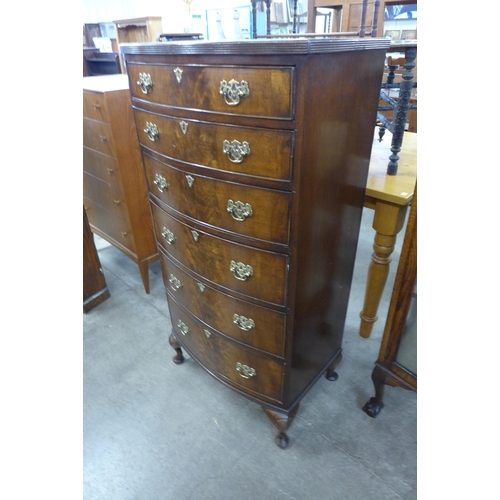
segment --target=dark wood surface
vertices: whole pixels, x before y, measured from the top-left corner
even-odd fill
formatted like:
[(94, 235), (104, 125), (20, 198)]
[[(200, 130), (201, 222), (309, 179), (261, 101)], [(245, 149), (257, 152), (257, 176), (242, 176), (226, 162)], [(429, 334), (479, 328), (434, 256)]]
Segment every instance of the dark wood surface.
[(150, 211), (146, 184), (130, 98), (127, 76), (119, 75), (88, 77), (83, 79), (83, 187), (84, 203), (92, 231), (106, 240), (120, 250), (138, 265), (146, 293), (149, 293), (148, 265), (159, 258)]
[[(309, 40), (221, 43), (134, 44), (123, 47), (128, 68), (136, 68), (130, 76), (133, 108), (147, 172), (158, 244), (165, 256), (163, 263), (164, 278), (173, 322), (173, 348), (185, 348), (212, 376), (276, 414), (273, 422), (280, 431), (276, 444), (286, 446), (287, 439), (282, 422), (291, 421), (301, 399), (325, 372), (330, 380), (336, 379), (335, 369), (341, 358), (343, 332), (353, 270), (385, 53), (389, 41), (366, 40)], [(229, 324), (235, 305), (244, 303), (249, 316), (260, 307), (269, 310), (266, 322), (273, 329), (270, 340), (256, 330), (260, 315), (255, 318), (256, 328), (234, 335)], [(254, 214), (241, 222), (228, 222), (223, 201), (230, 193), (247, 196), (257, 192), (251, 203)], [(159, 76), (159, 85), (170, 85), (167, 102), (143, 98), (135, 86), (139, 72)], [(228, 106), (219, 91), (221, 80), (230, 80), (244, 74), (251, 92), (238, 105)], [(263, 90), (262, 85), (270, 80), (261, 69), (277, 75), (278, 105), (291, 111), (279, 114), (260, 107), (259, 94), (276, 90), (272, 84)], [(237, 164), (223, 154), (223, 139), (249, 142), (252, 151)], [(253, 274), (244, 281), (236, 279), (230, 268), (231, 260), (252, 266)], [(207, 286), (214, 302), (185, 297), (196, 292), (197, 282)], [(142, 131), (153, 119), (160, 133), (154, 142)], [(199, 195), (185, 187), (184, 175), (192, 175), (200, 187)], [(161, 194), (154, 183), (156, 173), (164, 178), (170, 187)], [(170, 285), (170, 273), (187, 284), (175, 292)], [(180, 85), (171, 75), (177, 66), (184, 71)], [(175, 242), (168, 243), (161, 235), (167, 229), (175, 235)], [(179, 319), (197, 334), (184, 334)], [(188, 122), (187, 134), (183, 133), (179, 121)], [(177, 350), (176, 362), (182, 361)]]
[(109, 298), (110, 294), (95, 245), (93, 235), (91, 231), (85, 209), (83, 211), (83, 308), (84, 312), (88, 312)]

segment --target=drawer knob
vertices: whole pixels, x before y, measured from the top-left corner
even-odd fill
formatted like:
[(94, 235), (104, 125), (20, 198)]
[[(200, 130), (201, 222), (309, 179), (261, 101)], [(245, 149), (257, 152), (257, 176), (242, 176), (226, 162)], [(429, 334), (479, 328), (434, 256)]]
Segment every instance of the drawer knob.
[(173, 70), (175, 75), (178, 82), (179, 83), (181, 83), (182, 80), (183, 70), (178, 67), (177, 67)]
[(164, 237), (168, 244), (172, 244), (175, 243), (176, 239), (175, 235), (169, 230), (164, 227), (162, 233), (161, 233), (163, 237)]
[(236, 263), (235, 261), (231, 260), (230, 265), (230, 270), (233, 274), (235, 278), (242, 281), (246, 281), (250, 277), (253, 275), (253, 268), (249, 265), (247, 265), (241, 262)]
[(255, 323), (253, 319), (247, 318), (243, 316), (239, 316), (238, 314), (234, 314), (233, 319), (233, 323), (237, 325), (239, 328), (245, 331), (249, 331), (251, 329), (255, 328)]
[(236, 365), (236, 369), (240, 375), (242, 377), (247, 379), (256, 376), (256, 370), (253, 368), (243, 364), (237, 361)]
[(183, 285), (182, 285), (181, 281), (172, 274), (171, 273), (169, 280), (170, 283), (173, 290), (176, 291), (180, 289)]
[(249, 143), (245, 141), (242, 143), (236, 140), (234, 140), (231, 142), (227, 140), (224, 140), (223, 145), (223, 151), (228, 157), (231, 162), (236, 163), (241, 163), (251, 152), (250, 148)]
[(227, 204), (227, 210), (235, 220), (240, 221), (245, 221), (246, 218), (253, 215), (252, 205), (238, 201), (234, 202), (234, 201), (230, 199)]
[(186, 335), (190, 331), (186, 324), (179, 320), (177, 325), (183, 335)]
[(188, 134), (187, 133), (188, 127), (188, 123), (184, 121), (181, 121), (180, 124), (181, 129), (184, 135)]
[(141, 89), (144, 94), (150, 94), (148, 93), (152, 90), (153, 84), (152, 79), (150, 74), (144, 73), (139, 73), (139, 80), (137, 83), (141, 88)]
[(243, 80), (239, 82), (233, 79), (228, 82), (224, 79), (220, 83), (220, 94), (224, 96), (225, 103), (230, 106), (234, 106), (240, 103), (240, 100), (248, 96), (250, 92), (249, 87), (247, 82)]
[(167, 188), (168, 190), (168, 184), (166, 181), (166, 179), (158, 174), (155, 174), (155, 179), (153, 182), (157, 187), (159, 191), (163, 193)]
[(159, 133), (157, 125), (151, 122), (146, 122), (146, 127), (144, 131), (148, 136), (150, 140), (154, 142), (158, 139)]

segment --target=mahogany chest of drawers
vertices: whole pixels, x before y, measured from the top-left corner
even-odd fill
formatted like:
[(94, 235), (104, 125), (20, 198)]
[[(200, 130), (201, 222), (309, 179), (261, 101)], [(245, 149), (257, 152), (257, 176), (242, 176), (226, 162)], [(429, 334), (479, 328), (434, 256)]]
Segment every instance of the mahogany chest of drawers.
[(141, 157), (131, 104), (127, 75), (120, 74), (107, 76), (83, 77), (83, 189), (84, 205), (92, 231), (106, 240), (120, 250), (138, 265), (146, 293), (149, 293), (149, 280), (148, 267), (151, 262), (160, 259), (156, 245)]
[(341, 359), (342, 339), (356, 250), (385, 53), (388, 41), (380, 39), (298, 39), (233, 42), (182, 42), (120, 45), (126, 63), (136, 123), (141, 148), (172, 323), (171, 345), (176, 351), (175, 362), (182, 363), (184, 349), (220, 382), (261, 405), (279, 431), (275, 442), (282, 448), (288, 444), (287, 430), (305, 394), (324, 373), (331, 380), (336, 379), (335, 367)]

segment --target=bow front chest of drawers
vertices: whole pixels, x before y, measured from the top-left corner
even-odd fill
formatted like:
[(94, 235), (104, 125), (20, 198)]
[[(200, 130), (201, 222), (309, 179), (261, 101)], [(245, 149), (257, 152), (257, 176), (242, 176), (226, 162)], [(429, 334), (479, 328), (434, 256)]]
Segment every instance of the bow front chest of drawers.
[(182, 42), (120, 45), (126, 62), (133, 108), (143, 159), (172, 324), (171, 346), (176, 350), (175, 363), (183, 362), (183, 349), (219, 381), (262, 406), (279, 431), (275, 442), (282, 448), (289, 442), (286, 432), (305, 394), (322, 375), (336, 379), (335, 368), (341, 357), (341, 345), (352, 276), (387, 41), (380, 39), (320, 39), (268, 40), (261, 39), (242, 42)]
[(83, 77), (83, 185), (84, 205), (92, 231), (106, 240), (125, 254), (138, 265), (146, 293), (149, 293), (149, 264), (159, 258), (156, 245), (141, 157), (131, 104), (127, 75), (116, 75), (87, 77)]

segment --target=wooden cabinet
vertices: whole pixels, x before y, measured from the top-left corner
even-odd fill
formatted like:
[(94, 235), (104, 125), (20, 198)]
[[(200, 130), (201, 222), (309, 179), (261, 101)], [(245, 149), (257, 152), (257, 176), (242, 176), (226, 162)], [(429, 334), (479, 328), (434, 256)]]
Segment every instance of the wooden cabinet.
[(400, 387), (409, 390), (417, 391), (417, 191), (416, 187), (409, 216), (404, 240), (385, 327), (378, 359), (372, 373), (372, 378), (375, 388), (375, 396), (370, 399), (363, 408), (368, 415), (375, 418), (384, 406), (383, 400), (385, 385)]
[(85, 209), (83, 211), (83, 308), (84, 312), (88, 312), (111, 296), (108, 289), (104, 274), (101, 267), (99, 256), (97, 252)]
[(183, 362), (183, 348), (221, 383), (262, 406), (279, 431), (275, 442), (282, 448), (289, 442), (286, 432), (305, 394), (324, 373), (333, 381), (337, 376), (334, 370), (341, 358), (343, 332), (355, 257), (384, 59), (389, 42), (385, 40), (281, 40), (137, 44), (121, 46), (127, 67), (138, 134), (141, 145), (173, 331), (170, 341), (176, 352), (175, 363)]
[[(147, 42), (152, 42), (156, 41), (157, 36), (162, 33), (162, 18), (153, 16), (151, 17), (145, 17), (119, 20), (113, 21), (116, 33), (116, 38), (118, 46), (122, 43)], [(123, 62), (123, 57), (121, 57), (121, 64), (122, 72), (126, 73)]]
[(148, 267), (151, 262), (160, 259), (157, 251), (146, 186), (126, 75), (119, 74), (107, 76), (83, 77), (83, 190), (84, 204), (92, 231), (108, 241), (130, 258), (138, 265), (146, 293), (149, 293), (149, 282)]

